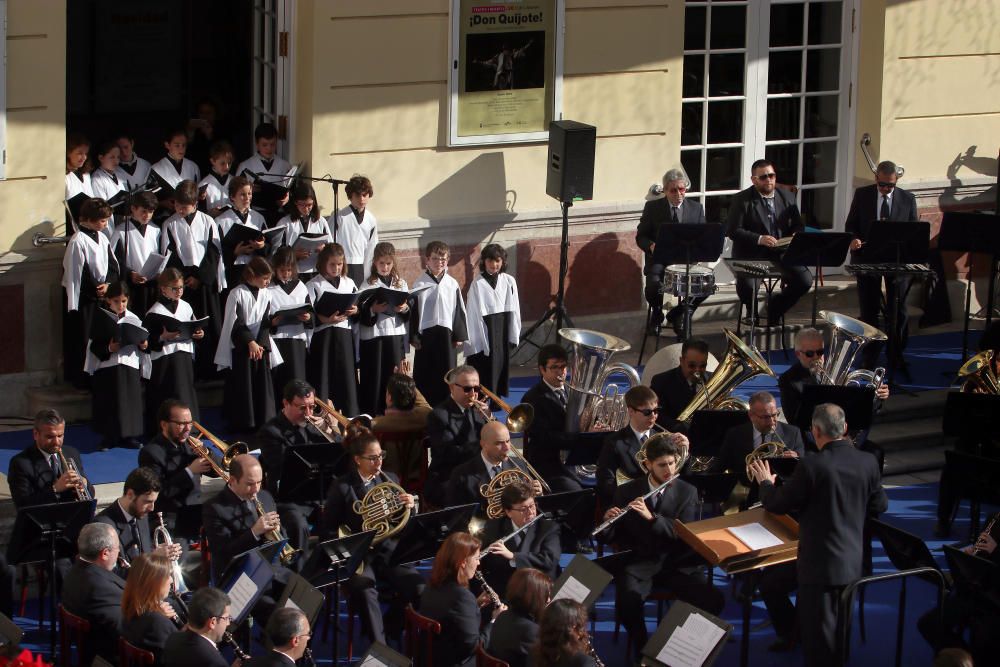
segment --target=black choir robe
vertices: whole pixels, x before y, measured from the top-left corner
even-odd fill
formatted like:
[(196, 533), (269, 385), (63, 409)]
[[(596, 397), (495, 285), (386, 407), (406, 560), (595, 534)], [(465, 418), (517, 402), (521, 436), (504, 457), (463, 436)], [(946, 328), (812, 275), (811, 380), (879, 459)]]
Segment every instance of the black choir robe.
[(314, 313), (309, 321), (273, 326), (273, 317), (278, 311), (311, 303), (307, 286), (296, 277), (286, 283), (274, 280), (268, 288), (271, 305), (271, 318), (269, 322), (271, 343), (283, 359), (281, 364), (271, 369), (272, 380), (276, 411), (281, 411), (284, 386), (293, 379), (306, 379), (307, 372), (308, 331), (311, 331), (315, 323)]
[(112, 236), (111, 244), (121, 270), (122, 277), (129, 286), (129, 309), (137, 313), (146, 313), (156, 300), (158, 291), (155, 277), (138, 284), (132, 280), (131, 272), (138, 273), (152, 252), (159, 253), (160, 228), (150, 223), (142, 224), (130, 217), (121, 225), (116, 228)]
[(197, 393), (195, 387), (194, 357), (195, 347), (193, 341), (176, 342), (160, 340), (164, 329), (156, 318), (167, 316), (183, 321), (195, 319), (191, 306), (183, 300), (174, 300), (161, 296), (148, 312), (142, 324), (150, 333), (148, 350), (151, 358), (151, 370), (146, 389), (146, 433), (151, 434), (159, 431), (156, 415), (163, 401), (173, 397), (184, 402), (189, 406), (193, 420), (200, 420)]
[(464, 351), (468, 363), (479, 371), (481, 385), (502, 396), (508, 395), (510, 354), (520, 340), (521, 318), (517, 284), (511, 275), (502, 272), (492, 276), (484, 272), (477, 276), (470, 287), (467, 295), (468, 337)]
[[(358, 399), (360, 412), (372, 415), (384, 414), (386, 405), (385, 400), (386, 383), (389, 377), (405, 356), (404, 342), (411, 310), (397, 312), (391, 307), (381, 314), (371, 311), (375, 301), (362, 295), (359, 300), (360, 346), (360, 377)], [(391, 278), (379, 276), (375, 283), (367, 282), (361, 292), (374, 289), (381, 286), (408, 292), (407, 283), (401, 279), (392, 284)]]
[(420, 344), (414, 355), (413, 377), (417, 387), (431, 405), (437, 404), (449, 396), (448, 386), (444, 381), (445, 374), (457, 365), (457, 344), (468, 339), (465, 307), (457, 281), (445, 272), (440, 279), (425, 271), (414, 283), (413, 289), (429, 286), (418, 294), (413, 304), (413, 311), (410, 317), (410, 341), (415, 345)]
[[(103, 444), (108, 447), (114, 447), (123, 439), (135, 439), (141, 437), (144, 431), (144, 414), (142, 398), (142, 379), (150, 374), (150, 364), (148, 354), (134, 345), (125, 346), (113, 353), (108, 349), (112, 339), (104, 333), (90, 339), (85, 369), (92, 377), (92, 429), (103, 436)], [(133, 313), (127, 309), (118, 320), (141, 327), (142, 321)], [(97, 317), (107, 317), (106, 312), (97, 312)]]
[[(354, 338), (350, 319), (336, 324), (321, 324), (317, 318), (313, 334), (309, 343), (307, 371), (306, 377), (315, 390), (317, 398), (333, 402), (335, 407), (343, 414), (350, 416), (359, 415), (358, 396), (358, 383), (356, 371)], [(324, 292), (352, 293), (356, 291), (355, 283), (349, 278), (340, 276), (329, 279), (319, 274), (307, 283), (310, 300), (315, 304)]]

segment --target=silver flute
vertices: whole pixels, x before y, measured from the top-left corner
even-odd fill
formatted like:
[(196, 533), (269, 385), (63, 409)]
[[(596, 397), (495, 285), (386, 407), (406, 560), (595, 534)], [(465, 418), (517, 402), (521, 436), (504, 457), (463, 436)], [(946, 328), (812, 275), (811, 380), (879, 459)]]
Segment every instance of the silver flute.
[[(608, 519), (594, 529), (591, 533), (591, 537), (595, 537), (606, 530), (612, 525), (627, 514), (632, 509), (630, 503), (617, 515)], [(644, 501), (666, 488), (675, 478), (679, 477), (679, 472), (672, 475), (668, 479), (645, 495), (640, 498)]]

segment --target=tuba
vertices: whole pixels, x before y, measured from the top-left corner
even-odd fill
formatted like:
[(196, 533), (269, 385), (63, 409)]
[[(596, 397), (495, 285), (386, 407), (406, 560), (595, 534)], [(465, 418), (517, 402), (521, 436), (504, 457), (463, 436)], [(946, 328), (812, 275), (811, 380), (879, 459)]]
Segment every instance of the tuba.
[(994, 354), (992, 350), (985, 350), (968, 359), (961, 367), (958, 372), (958, 381), (962, 382), (961, 392), (972, 393), (995, 394), (1000, 393), (1000, 383), (994, 370), (993, 363)]
[(870, 342), (879, 342), (888, 340), (886, 334), (874, 327), (858, 320), (833, 311), (820, 311), (819, 316), (829, 324), (831, 332), (830, 345), (830, 354), (826, 356), (825, 364), (821, 366), (817, 364), (811, 369), (821, 384), (845, 386), (856, 385), (872, 385), (877, 389), (885, 375), (885, 368), (878, 368), (873, 371), (864, 369), (850, 370), (859, 351)]
[(617, 337), (586, 329), (561, 328), (558, 334), (569, 344), (568, 365), (566, 423), (566, 432), (573, 433), (591, 431), (599, 419), (613, 430), (621, 429), (627, 418), (623, 394), (616, 384), (604, 389), (609, 378), (616, 373), (626, 376), (630, 388), (641, 384), (638, 372), (631, 366), (618, 362), (609, 363), (611, 356), (618, 352), (630, 350), (630, 344)]
[(725, 357), (709, 380), (701, 383), (701, 390), (678, 416), (678, 421), (689, 422), (696, 411), (707, 409), (738, 409), (747, 410), (749, 406), (742, 399), (729, 395), (737, 386), (754, 377), (765, 374), (775, 378), (778, 377), (755, 348), (745, 343), (728, 329), (722, 329), (728, 341), (728, 347)]
[(355, 501), (352, 508), (354, 512), (362, 517), (362, 531), (377, 531), (372, 544), (378, 543), (397, 534), (404, 528), (410, 517), (410, 508), (399, 499), (400, 494), (404, 494), (405, 490), (399, 485), (388, 479), (383, 473), (380, 473), (385, 481), (373, 487), (366, 493), (363, 499)]

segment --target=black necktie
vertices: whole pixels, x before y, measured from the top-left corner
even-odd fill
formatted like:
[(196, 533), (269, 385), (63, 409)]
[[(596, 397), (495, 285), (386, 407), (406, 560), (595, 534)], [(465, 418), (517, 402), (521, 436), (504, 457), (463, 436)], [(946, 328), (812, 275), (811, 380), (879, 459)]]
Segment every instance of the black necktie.
[(662, 490), (650, 498), (650, 510), (654, 515), (658, 513), (660, 505), (662, 498), (663, 492)]
[(491, 479), (495, 478), (501, 471), (501, 466), (500, 464), (496, 464), (491, 467)]
[(61, 475), (61, 469), (60, 464), (58, 458), (55, 454), (51, 454), (49, 463), (54, 475), (58, 479)]
[(561, 406), (565, 409), (567, 404), (567, 400), (564, 388), (555, 391)]
[(641, 434), (639, 438), (639, 442), (640, 446), (644, 444), (648, 438), (648, 434), (644, 433), (642, 434)]
[(776, 217), (776, 210), (773, 198), (765, 198), (765, 201), (768, 211), (769, 224), (771, 233), (775, 238), (780, 238), (780, 231), (779, 233)]
[(670, 208), (672, 209), (671, 216), (671, 222), (674, 223), (679, 223), (678, 209), (675, 205)]
[(890, 215), (890, 209), (889, 202), (887, 197), (883, 196), (881, 205), (880, 210), (880, 220), (888, 220)]
[(142, 554), (142, 544), (136, 518), (133, 517), (129, 522), (132, 535), (132, 541), (135, 548), (135, 554)]
[(466, 408), (465, 414), (467, 425), (470, 430), (470, 433), (475, 433), (475, 417), (472, 408)]

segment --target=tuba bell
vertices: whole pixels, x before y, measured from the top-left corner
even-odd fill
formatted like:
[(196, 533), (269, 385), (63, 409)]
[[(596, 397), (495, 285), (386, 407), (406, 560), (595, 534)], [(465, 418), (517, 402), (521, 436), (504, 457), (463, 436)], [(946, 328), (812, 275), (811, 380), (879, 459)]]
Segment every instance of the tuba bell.
[(992, 350), (985, 350), (967, 360), (958, 371), (958, 379), (962, 384), (961, 391), (967, 393), (1000, 394), (1000, 383), (994, 370), (993, 362), (994, 354)]
[(740, 339), (730, 329), (722, 329), (729, 343), (725, 357), (709, 380), (701, 383), (701, 389), (683, 411), (677, 417), (678, 421), (689, 422), (696, 411), (707, 409), (738, 409), (747, 410), (749, 406), (741, 399), (729, 395), (738, 386), (751, 378), (764, 374), (776, 378), (777, 376), (757, 350)]
[(617, 337), (586, 329), (561, 328), (558, 335), (569, 344), (568, 355), (567, 403), (565, 428), (567, 433), (588, 432), (600, 420), (612, 430), (622, 428), (627, 418), (623, 392), (615, 384), (605, 388), (610, 377), (617, 373), (626, 376), (630, 388), (640, 384), (639, 374), (632, 366), (618, 362), (609, 362), (614, 353), (630, 350), (630, 344)]
[(811, 369), (821, 384), (844, 386), (857, 385), (872, 385), (877, 389), (885, 375), (885, 369), (878, 368), (873, 371), (864, 369), (850, 370), (859, 351), (868, 343), (887, 341), (886, 334), (874, 327), (861, 321), (836, 312), (823, 310), (819, 312), (819, 316), (830, 325), (831, 334), (830, 343), (830, 354), (826, 356), (823, 366), (816, 364)]

